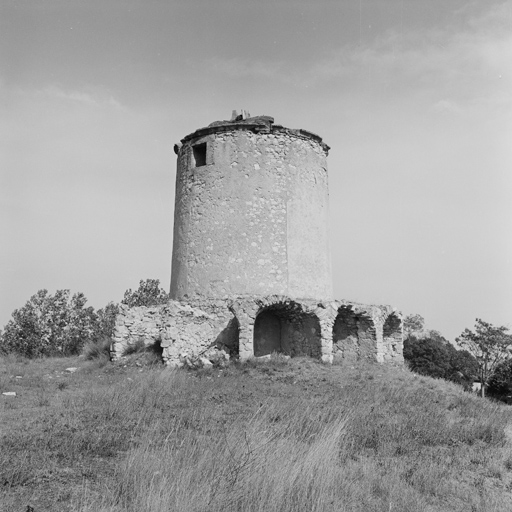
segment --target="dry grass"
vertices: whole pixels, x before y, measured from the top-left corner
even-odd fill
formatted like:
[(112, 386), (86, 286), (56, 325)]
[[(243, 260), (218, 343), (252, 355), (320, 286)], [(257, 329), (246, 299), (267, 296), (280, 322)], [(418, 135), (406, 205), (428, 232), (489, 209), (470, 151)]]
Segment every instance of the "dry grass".
[[(446, 382), (413, 375), (405, 369), (366, 365), (328, 367), (307, 359), (281, 359), (195, 371), (171, 371), (160, 368), (103, 364), (77, 359), (26, 360), (0, 359), (0, 391), (18, 391), (18, 397), (0, 401), (0, 511), (23, 510), (30, 504), (36, 511), (129, 512), (194, 511), (404, 511), (503, 511), (512, 509), (512, 449), (506, 436), (512, 415), (507, 407), (479, 399)], [(80, 366), (75, 374), (59, 373), (68, 366)]]

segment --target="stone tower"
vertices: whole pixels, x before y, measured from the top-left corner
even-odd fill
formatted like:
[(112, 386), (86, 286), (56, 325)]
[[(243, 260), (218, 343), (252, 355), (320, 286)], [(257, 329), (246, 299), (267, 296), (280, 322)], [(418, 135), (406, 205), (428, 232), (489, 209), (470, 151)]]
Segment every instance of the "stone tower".
[(400, 313), (389, 306), (366, 305), (332, 297), (331, 270), (328, 225), (328, 188), (326, 159), (329, 148), (318, 135), (302, 129), (289, 129), (275, 123), (270, 116), (251, 117), (244, 110), (240, 116), (236, 111), (230, 121), (217, 121), (186, 136), (175, 147), (177, 167), (171, 286), (171, 299), (168, 304), (152, 307), (121, 307), (116, 322), (111, 357), (120, 358), (128, 346), (143, 339), (146, 344), (160, 344), (165, 363), (172, 366), (209, 364), (216, 359), (266, 357), (276, 351), (291, 356), (309, 356), (328, 362), (338, 359), (352, 362), (359, 359), (403, 363), (403, 333)]
[(178, 300), (252, 295), (257, 296), (276, 294), (305, 298), (327, 299), (332, 297), (332, 286), (328, 226), (328, 190), (326, 157), (329, 149), (319, 136), (305, 130), (291, 130), (275, 124), (273, 117), (263, 116), (248, 118), (234, 115), (232, 121), (215, 122), (186, 136), (175, 149), (178, 156), (177, 169), (171, 287), (171, 298)]

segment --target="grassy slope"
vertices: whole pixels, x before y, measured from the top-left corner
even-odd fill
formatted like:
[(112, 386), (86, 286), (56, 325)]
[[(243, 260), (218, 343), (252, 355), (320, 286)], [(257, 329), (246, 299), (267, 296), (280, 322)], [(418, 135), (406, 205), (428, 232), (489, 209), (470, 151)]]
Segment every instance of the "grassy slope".
[[(376, 366), (325, 366), (308, 359), (280, 360), (191, 372), (166, 370), (159, 367), (138, 367), (134, 361), (126, 367), (73, 358), (30, 361), (0, 358), (0, 392), (17, 391), (17, 398), (0, 396), (0, 511), (24, 511), (29, 504), (36, 512), (78, 510), (88, 512), (111, 511), (313, 511), (504, 511), (512, 509), (512, 446), (507, 436), (512, 420), (510, 408), (466, 394), (450, 383), (416, 376), (403, 368)], [(62, 373), (69, 366), (79, 366), (75, 374)]]

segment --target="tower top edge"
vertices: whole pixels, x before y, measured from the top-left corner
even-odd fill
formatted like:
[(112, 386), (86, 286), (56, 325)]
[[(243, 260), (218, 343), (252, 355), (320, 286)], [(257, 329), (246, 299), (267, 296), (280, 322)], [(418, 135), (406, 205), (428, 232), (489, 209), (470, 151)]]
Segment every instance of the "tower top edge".
[(331, 147), (324, 142), (320, 136), (308, 130), (302, 129), (291, 129), (278, 124), (274, 124), (274, 117), (262, 115), (261, 116), (249, 117), (245, 118), (239, 116), (231, 120), (216, 121), (185, 136), (180, 142), (184, 144), (198, 138), (213, 134), (243, 130), (255, 133), (268, 134), (286, 134), (315, 141), (320, 145), (327, 155)]

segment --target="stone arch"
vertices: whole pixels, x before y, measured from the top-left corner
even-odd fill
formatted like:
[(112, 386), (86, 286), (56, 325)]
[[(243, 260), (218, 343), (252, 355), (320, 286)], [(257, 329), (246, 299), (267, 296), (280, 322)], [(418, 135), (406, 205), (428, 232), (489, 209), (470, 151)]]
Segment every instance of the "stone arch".
[(349, 362), (364, 359), (376, 360), (377, 356), (377, 342), (376, 329), (371, 316), (366, 311), (355, 311), (351, 305), (343, 305), (338, 308), (337, 315), (333, 327), (333, 353), (334, 359), (341, 359)]
[(401, 317), (393, 312), (388, 315), (383, 325), (383, 340), (384, 358), (385, 360), (394, 359), (401, 359), (403, 351), (403, 330)]
[(287, 301), (268, 304), (260, 308), (255, 317), (253, 336), (253, 348), (255, 357), (268, 355), (274, 352), (282, 353), (293, 357), (303, 355), (317, 358), (321, 358), (322, 352), (322, 345), (320, 321), (314, 313), (305, 309), (302, 305), (294, 301)]

